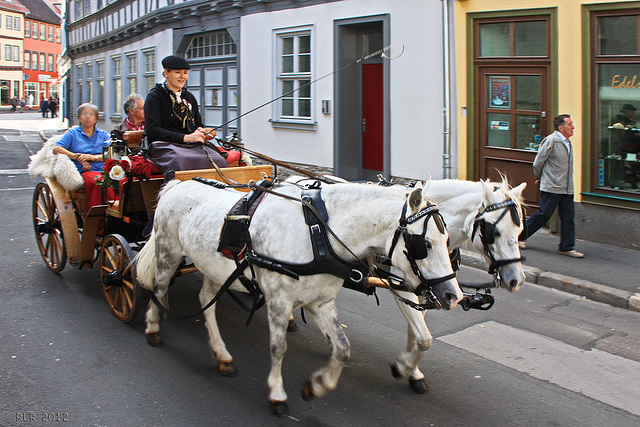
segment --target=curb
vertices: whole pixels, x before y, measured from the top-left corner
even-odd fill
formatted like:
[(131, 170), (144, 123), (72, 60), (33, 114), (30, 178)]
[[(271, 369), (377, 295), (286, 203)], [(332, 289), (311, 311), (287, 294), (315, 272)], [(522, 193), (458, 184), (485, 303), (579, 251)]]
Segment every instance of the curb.
[[(626, 291), (560, 274), (546, 271), (533, 267), (522, 265), (526, 275), (526, 281), (532, 283), (554, 289), (581, 296), (591, 300), (608, 304), (617, 307), (640, 312), (640, 293), (633, 293)], [(461, 263), (466, 266), (486, 270), (488, 269), (488, 264), (482, 255), (466, 250), (461, 250)]]

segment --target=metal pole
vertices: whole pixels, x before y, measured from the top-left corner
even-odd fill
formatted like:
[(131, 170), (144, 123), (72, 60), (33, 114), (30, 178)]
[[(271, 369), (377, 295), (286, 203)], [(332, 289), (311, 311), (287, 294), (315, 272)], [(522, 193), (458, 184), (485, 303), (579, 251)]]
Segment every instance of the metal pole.
[(451, 94), (450, 69), (450, 35), (449, 12), (449, 0), (442, 0), (443, 39), (443, 120), (443, 179), (451, 179), (451, 130), (450, 101)]

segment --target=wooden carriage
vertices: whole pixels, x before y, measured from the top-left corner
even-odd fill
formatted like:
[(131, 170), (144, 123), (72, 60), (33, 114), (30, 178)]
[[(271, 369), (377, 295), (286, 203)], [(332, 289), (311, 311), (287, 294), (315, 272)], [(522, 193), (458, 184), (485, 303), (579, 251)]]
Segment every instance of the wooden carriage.
[[(131, 261), (134, 255), (145, 243), (142, 231), (156, 207), (157, 197), (165, 178), (161, 176), (144, 180), (130, 179), (120, 186), (119, 199), (114, 202), (88, 208), (84, 190), (67, 191), (53, 178), (47, 178), (35, 187), (32, 209), (36, 240), (43, 259), (48, 268), (57, 273), (63, 270), (67, 262), (78, 269), (91, 268), (98, 261), (103, 292), (113, 314), (123, 322), (130, 322), (145, 306), (144, 299), (147, 295), (136, 283)], [(224, 169), (225, 177), (241, 183), (262, 179), (263, 175), (272, 176), (272, 165), (233, 167)], [(184, 181), (196, 176), (223, 181), (215, 169), (176, 172), (176, 179)], [(176, 274), (185, 274), (196, 271), (195, 267), (184, 267)], [(102, 223), (104, 229), (101, 236), (98, 232)]]

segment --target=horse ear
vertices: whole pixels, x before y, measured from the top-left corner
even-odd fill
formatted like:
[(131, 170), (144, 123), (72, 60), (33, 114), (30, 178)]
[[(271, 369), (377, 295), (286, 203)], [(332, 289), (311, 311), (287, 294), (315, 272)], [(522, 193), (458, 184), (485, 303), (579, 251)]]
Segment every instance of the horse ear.
[(489, 181), (480, 180), (482, 187), (483, 199), (491, 204), (496, 202), (493, 200), (497, 198), (495, 194), (494, 184)]
[(414, 188), (409, 195), (408, 202), (411, 214), (417, 212), (422, 203), (423, 199), (422, 194), (422, 185), (420, 185), (420, 188)]
[(522, 192), (523, 192), (527, 185), (526, 181), (521, 183), (521, 184), (516, 187), (509, 190), (509, 194), (513, 197), (515, 198), (519, 198), (522, 196)]

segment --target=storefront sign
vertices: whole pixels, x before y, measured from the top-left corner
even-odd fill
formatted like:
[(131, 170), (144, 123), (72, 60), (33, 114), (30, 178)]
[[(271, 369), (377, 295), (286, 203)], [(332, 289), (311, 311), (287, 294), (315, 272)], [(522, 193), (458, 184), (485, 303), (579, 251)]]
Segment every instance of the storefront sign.
[(489, 108), (510, 108), (510, 85), (511, 81), (510, 77), (489, 76), (489, 81), (490, 97)]
[(39, 74), (38, 77), (38, 81), (41, 82), (49, 82), (51, 78), (51, 76), (49, 75), (43, 75)]
[(507, 121), (491, 121), (491, 129), (494, 130), (509, 130), (509, 122)]
[(617, 74), (612, 77), (611, 87), (614, 89), (621, 89), (625, 88), (640, 89), (640, 80), (637, 75), (629, 76), (622, 76)]

